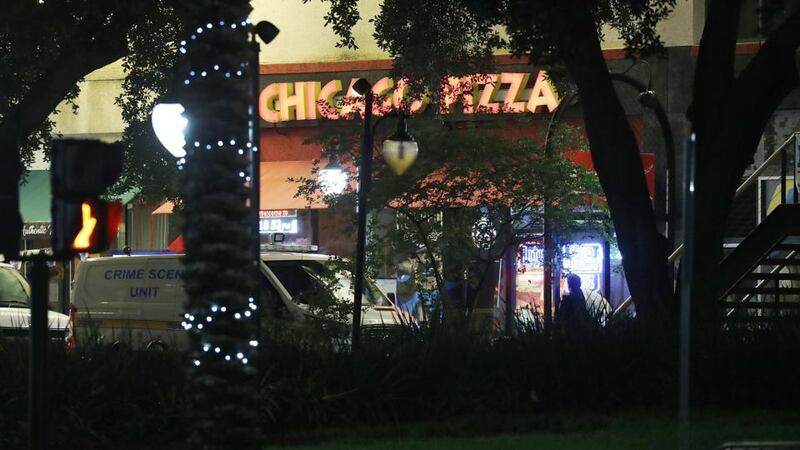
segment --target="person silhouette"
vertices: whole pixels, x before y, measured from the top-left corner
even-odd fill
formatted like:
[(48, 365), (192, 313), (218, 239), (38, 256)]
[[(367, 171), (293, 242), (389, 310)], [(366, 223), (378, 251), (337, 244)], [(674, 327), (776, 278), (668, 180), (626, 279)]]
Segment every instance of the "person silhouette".
[(569, 293), (562, 297), (560, 306), (558, 312), (558, 318), (565, 332), (569, 334), (588, 320), (588, 316), (586, 304), (586, 299), (581, 288), (581, 278), (575, 274), (569, 274), (567, 277), (567, 282)]

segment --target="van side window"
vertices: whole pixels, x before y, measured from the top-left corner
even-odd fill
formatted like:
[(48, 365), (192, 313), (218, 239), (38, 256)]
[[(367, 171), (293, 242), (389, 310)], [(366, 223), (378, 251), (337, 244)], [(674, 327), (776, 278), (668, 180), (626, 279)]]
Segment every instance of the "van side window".
[(267, 265), (283, 285), (291, 296), (293, 302), (303, 305), (323, 306), (330, 305), (335, 303), (333, 295), (319, 277), (324, 273), (324, 268), (321, 264), (310, 261), (269, 261)]

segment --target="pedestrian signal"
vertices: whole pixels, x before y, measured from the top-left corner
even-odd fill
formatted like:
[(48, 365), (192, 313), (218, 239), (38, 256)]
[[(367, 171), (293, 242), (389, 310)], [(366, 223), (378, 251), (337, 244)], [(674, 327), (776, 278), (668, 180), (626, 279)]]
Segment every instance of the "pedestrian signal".
[(65, 258), (81, 252), (94, 253), (106, 250), (113, 239), (121, 222), (122, 206), (120, 202), (108, 202), (101, 199), (109, 187), (115, 183), (121, 173), (122, 167), (123, 150), (121, 144), (111, 144), (90, 140), (54, 140), (53, 146), (51, 172), (52, 182), (52, 214), (53, 232), (52, 245), (55, 256)]

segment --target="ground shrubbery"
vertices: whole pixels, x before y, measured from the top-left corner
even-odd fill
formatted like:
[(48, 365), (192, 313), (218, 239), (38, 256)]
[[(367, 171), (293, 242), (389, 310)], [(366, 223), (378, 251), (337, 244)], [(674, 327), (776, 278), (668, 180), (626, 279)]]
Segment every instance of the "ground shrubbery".
[[(183, 387), (183, 355), (172, 352), (133, 350), (123, 347), (91, 346), (68, 353), (62, 345), (52, 345), (48, 352), (46, 379), (47, 424), (52, 448), (73, 449), (111, 448), (117, 440), (151, 442), (169, 441), (181, 438), (185, 405)], [(0, 341), (0, 449), (13, 449), (15, 442), (20, 448), (27, 438), (28, 406), (27, 402), (28, 346), (25, 340)]]
[[(265, 432), (277, 440), (321, 427), (380, 425), (468, 416), (472, 417), (595, 410), (603, 412), (643, 406), (673, 408), (677, 399), (677, 337), (669, 333), (656, 337), (636, 326), (620, 325), (579, 338), (547, 337), (537, 328), (528, 328), (512, 336), (477, 334), (457, 325), (447, 327), (397, 330), (389, 333), (374, 333), (355, 354), (347, 351), (348, 340), (336, 330), (311, 325), (267, 330), (259, 363)], [(187, 358), (180, 353), (95, 346), (69, 353), (57, 348), (50, 349), (48, 365), (50, 441), (60, 449), (125, 447), (123, 443), (149, 444), (149, 449), (183, 440), (187, 408), (183, 369)], [(699, 352), (694, 360), (692, 392), (697, 405), (717, 407), (783, 406), (789, 408), (800, 406), (800, 390), (796, 388), (799, 377), (800, 343), (796, 330), (780, 333), (726, 335), (715, 343), (715, 351)], [(27, 412), (27, 347), (24, 342), (1, 341), (0, 356), (0, 448), (7, 449), (25, 443)]]

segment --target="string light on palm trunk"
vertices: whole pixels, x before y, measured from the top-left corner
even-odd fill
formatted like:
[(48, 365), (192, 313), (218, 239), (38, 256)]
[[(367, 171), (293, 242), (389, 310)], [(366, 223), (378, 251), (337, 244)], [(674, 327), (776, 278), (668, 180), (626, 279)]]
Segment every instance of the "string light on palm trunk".
[[(247, 339), (239, 341), (222, 338), (218, 328), (240, 321), (253, 323), (257, 306), (253, 297), (248, 297), (246, 304), (236, 307), (211, 303), (204, 305), (193, 305), (184, 315), (184, 320), (180, 323), (185, 330), (195, 336), (200, 345), (199, 350), (192, 361), (193, 366), (198, 367), (210, 360), (225, 364), (248, 365), (260, 344), (254, 334)], [(242, 52), (242, 60), (231, 62), (229, 58), (221, 58), (217, 61), (210, 60), (186, 69), (182, 78), (184, 87), (194, 87), (194, 83), (246, 82), (246, 77), (252, 73), (246, 52)], [(221, 136), (215, 139), (206, 138), (193, 141), (188, 147), (188, 159), (190, 165), (195, 152), (231, 152), (244, 163), (243, 168), (253, 159), (257, 158), (258, 146), (251, 136), (243, 133), (235, 136)], [(240, 33), (245, 35), (257, 28), (252, 26), (249, 19), (241, 20), (221, 19), (196, 25), (188, 39), (181, 41), (178, 50), (179, 56), (191, 54), (195, 45), (199, 45), (198, 51), (204, 51), (205, 39), (211, 37), (215, 33)], [(245, 188), (249, 188), (252, 178), (241, 169), (234, 172)], [(181, 169), (186, 162), (182, 154), (177, 166)], [(187, 146), (184, 139), (182, 147)], [(183, 128), (188, 128), (192, 125), (188, 124)], [(251, 120), (248, 125), (254, 126)], [(254, 330), (256, 326), (249, 326)]]
[[(209, 311), (201, 313), (197, 316), (189, 312), (184, 313), (184, 319), (181, 323), (184, 330), (197, 335), (203, 343), (201, 348), (204, 354), (211, 354), (218, 355), (223, 360), (229, 362), (234, 362), (242, 364), (248, 364), (253, 351), (259, 346), (259, 341), (254, 337), (249, 340), (246, 346), (236, 346), (225, 348), (219, 345), (212, 345), (211, 341), (204, 338), (204, 333), (205, 325), (212, 323), (218, 318), (226, 315), (235, 319), (233, 320), (241, 320), (253, 317), (253, 311), (257, 310), (253, 297), (248, 298), (248, 309), (240, 311), (231, 311), (227, 307), (214, 304), (210, 306)], [(200, 359), (195, 359), (192, 363), (196, 366), (200, 366)], [(233, 355), (237, 356), (235, 358), (231, 357)]]

